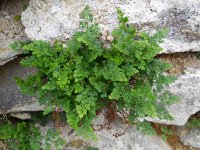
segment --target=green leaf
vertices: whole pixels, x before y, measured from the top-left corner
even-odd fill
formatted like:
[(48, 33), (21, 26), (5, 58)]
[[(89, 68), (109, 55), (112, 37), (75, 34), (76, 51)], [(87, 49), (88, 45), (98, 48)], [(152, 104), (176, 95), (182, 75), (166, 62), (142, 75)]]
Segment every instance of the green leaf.
[(137, 125), (137, 128), (144, 133), (150, 135), (155, 135), (155, 131), (151, 125), (150, 123), (145, 120), (143, 122), (139, 122)]
[(50, 105), (46, 107), (45, 108), (43, 111), (43, 115), (46, 115), (54, 111), (55, 111), (55, 109), (56, 107), (52, 105)]
[(126, 77), (125, 72), (124, 73), (123, 69), (120, 68), (116, 65), (111, 63), (107, 63), (109, 64), (102, 69), (102, 73), (104, 77), (106, 80), (117, 81), (128, 81)]

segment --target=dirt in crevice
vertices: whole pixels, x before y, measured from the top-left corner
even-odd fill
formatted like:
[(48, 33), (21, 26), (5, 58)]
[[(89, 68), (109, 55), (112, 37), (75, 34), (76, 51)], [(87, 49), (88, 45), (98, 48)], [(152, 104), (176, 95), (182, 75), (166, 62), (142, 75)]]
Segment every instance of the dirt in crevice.
[(154, 123), (152, 123), (152, 125), (155, 130), (157, 134), (157, 135), (161, 137), (162, 133), (161, 128), (165, 127), (171, 130), (172, 131), (172, 135), (165, 136), (167, 137), (166, 143), (167, 142), (169, 144), (172, 149), (173, 150), (200, 150), (199, 148), (197, 148), (189, 146), (183, 145), (180, 140), (177, 134), (177, 127), (172, 125), (166, 125)]
[[(182, 53), (166, 54), (161, 54), (156, 57), (159, 58), (168, 63), (172, 65), (171, 69), (168, 70), (168, 73), (172, 75), (178, 76), (179, 75), (184, 74), (186, 69), (191, 67), (192, 68), (200, 68), (200, 52), (186, 52)], [(161, 136), (162, 133), (161, 130), (162, 127), (166, 127), (170, 129), (174, 133), (170, 136), (168, 136), (167, 141), (167, 142), (171, 147), (174, 150), (200, 150), (200, 149), (188, 146), (183, 145), (180, 141), (179, 136), (178, 138), (176, 126), (169, 125), (165, 125), (153, 123), (152, 124), (156, 131), (159, 136)], [(200, 118), (200, 112), (199, 112), (191, 116), (189, 120), (192, 118)]]
[(189, 120), (193, 118), (200, 119), (200, 111), (197, 112), (189, 118)]
[(187, 68), (191, 67), (200, 68), (200, 53), (198, 52), (186, 52), (184, 53), (165, 54), (161, 54), (156, 57), (159, 58), (168, 63), (172, 65), (172, 68), (167, 72), (170, 74), (175, 75), (179, 75), (184, 74), (184, 70)]

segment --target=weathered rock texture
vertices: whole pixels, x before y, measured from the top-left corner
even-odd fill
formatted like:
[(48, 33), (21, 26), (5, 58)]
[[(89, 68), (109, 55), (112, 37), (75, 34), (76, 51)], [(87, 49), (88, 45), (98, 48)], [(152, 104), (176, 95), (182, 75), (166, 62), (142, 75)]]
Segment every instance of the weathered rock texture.
[(28, 5), (28, 0), (1, 0), (0, 3), (0, 65), (2, 65), (11, 60), (19, 53), (12, 51), (9, 47), (9, 46), (13, 41), (18, 40), (23, 40), (27, 39), (24, 32), (24, 28), (20, 20), (20, 17), (24, 7)]
[(195, 147), (200, 149), (200, 128), (194, 128), (190, 129), (186, 127), (182, 127), (178, 128), (178, 135), (179, 137), (181, 142), (185, 145)]
[(199, 93), (200, 85), (200, 66), (197, 67), (189, 68), (188, 67), (186, 71), (185, 69), (185, 74), (179, 76), (177, 80), (171, 85), (167, 88), (170, 92), (180, 97), (180, 101), (179, 102), (174, 104), (167, 108), (168, 110), (174, 118), (174, 120), (170, 121), (161, 120), (157, 119), (149, 119), (149, 121), (157, 122), (163, 124), (169, 124), (181, 126), (185, 124), (190, 116), (194, 114), (200, 110), (200, 91)]
[(171, 150), (170, 146), (166, 143), (160, 138), (156, 136), (152, 136), (146, 135), (137, 130), (135, 127), (131, 127), (124, 135), (117, 138), (113, 137), (113, 134), (123, 132), (125, 127), (113, 127), (112, 129), (107, 131), (105, 130), (104, 130), (97, 132), (98, 137), (99, 135), (99, 140), (97, 144), (97, 146), (99, 149), (106, 150)]
[(32, 111), (37, 111), (42, 110), (42, 106), (39, 106), (37, 102), (36, 104), (36, 99), (32, 97), (28, 96), (23, 96), (20, 92), (18, 88), (14, 79), (14, 77), (24, 77), (34, 72), (34, 69), (31, 69), (23, 67), (20, 66), (19, 61), (21, 59), (17, 59), (10, 62), (5, 65), (0, 67), (0, 114), (4, 113), (13, 112)]
[[(134, 127), (129, 128), (125, 133), (125, 134), (117, 138), (113, 136), (113, 134), (118, 133), (124, 132), (127, 126), (116, 122), (117, 123), (112, 123), (112, 128), (110, 129), (105, 129), (98, 131), (95, 132), (98, 138), (98, 142), (94, 142), (86, 140), (79, 136), (77, 136), (75, 132), (72, 132), (72, 129), (67, 125), (63, 127), (60, 128), (61, 132), (61, 137), (66, 141), (67, 145), (64, 149), (65, 150), (85, 150), (90, 144), (90, 146), (99, 148), (99, 150), (171, 150), (171, 147), (159, 137), (157, 136), (151, 136), (143, 134)], [(41, 127), (41, 131), (44, 132), (46, 131), (54, 125), (50, 123), (44, 127)]]
[(168, 53), (190, 51), (200, 51), (200, 1), (198, 0), (127, 0), (75, 0), (77, 1), (71, 0), (31, 0), (30, 5), (22, 15), (22, 21), (26, 29), (25, 30), (26, 34), (32, 39), (54, 40), (55, 39), (65, 40), (72, 36), (75, 30), (77, 30), (79, 26), (79, 14), (83, 9), (87, 5), (89, 5), (93, 11), (93, 14), (96, 20), (100, 25), (103, 31), (108, 30), (110, 31), (117, 26), (117, 18), (116, 9), (117, 7), (121, 8), (130, 19), (130, 23), (137, 26), (141, 30), (146, 30), (152, 32), (154, 32), (160, 28), (164, 27), (168, 27), (170, 30), (168, 37), (162, 45), (164, 49), (163, 53)]

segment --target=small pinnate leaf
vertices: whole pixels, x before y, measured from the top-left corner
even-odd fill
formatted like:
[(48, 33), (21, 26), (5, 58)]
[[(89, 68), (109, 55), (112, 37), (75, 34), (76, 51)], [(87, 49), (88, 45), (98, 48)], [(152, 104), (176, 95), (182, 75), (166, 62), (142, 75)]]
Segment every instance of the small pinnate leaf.
[[(5, 122), (2, 124), (0, 124), (0, 135), (1, 135), (0, 139), (3, 140), (7, 140), (8, 142), (7, 144), (10, 149), (23, 150), (29, 149), (34, 150), (47, 150), (50, 145), (49, 143), (56, 146), (58, 150), (62, 150), (62, 149), (65, 144), (65, 143), (59, 136), (59, 132), (52, 130), (48, 130), (46, 134), (41, 134), (41, 132), (39, 128), (35, 126), (32, 122), (19, 122), (15, 124), (8, 121), (9, 122)], [(41, 142), (44, 141), (43, 143)]]

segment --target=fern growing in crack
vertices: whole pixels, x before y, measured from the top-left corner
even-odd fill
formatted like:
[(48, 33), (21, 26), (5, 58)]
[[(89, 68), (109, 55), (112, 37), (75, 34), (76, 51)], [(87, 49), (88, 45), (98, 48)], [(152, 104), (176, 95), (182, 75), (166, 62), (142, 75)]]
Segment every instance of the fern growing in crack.
[(50, 108), (60, 107), (66, 112), (66, 116), (69, 124), (76, 132), (89, 139), (95, 139), (95, 135), (92, 126), (93, 121), (101, 111), (107, 109), (112, 109), (113, 115), (109, 115), (110, 110), (106, 116), (110, 120), (116, 117), (117, 112), (122, 112), (126, 110), (125, 120), (131, 125), (135, 124), (143, 131), (150, 134), (154, 133), (150, 124), (144, 119), (143, 121), (137, 118), (154, 117), (165, 119), (172, 119), (172, 117), (165, 108), (165, 106), (177, 101), (177, 97), (167, 92), (163, 92), (163, 88), (174, 81), (173, 77), (163, 75), (163, 73), (170, 68), (170, 65), (163, 62), (155, 57), (162, 49), (159, 45), (169, 30), (163, 29), (152, 35), (145, 32), (137, 32), (135, 28), (128, 24), (128, 18), (124, 16), (123, 11), (117, 10), (119, 23), (118, 27), (112, 32), (113, 39), (110, 43), (110, 48), (104, 46), (100, 38), (100, 30), (98, 24), (95, 22), (87, 5), (80, 15), (81, 17), (80, 25), (83, 31), (76, 32), (72, 38), (67, 42), (67, 48), (60, 42), (55, 42), (53, 46), (49, 42), (43, 41), (35, 41), (25, 44), (21, 48), (27, 53), (32, 54), (20, 62), (23, 66), (36, 68), (37, 72), (25, 79), (16, 78), (16, 81), (23, 93), (28, 94), (36, 94), (40, 103), (46, 105)]

